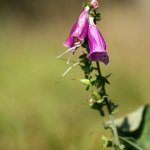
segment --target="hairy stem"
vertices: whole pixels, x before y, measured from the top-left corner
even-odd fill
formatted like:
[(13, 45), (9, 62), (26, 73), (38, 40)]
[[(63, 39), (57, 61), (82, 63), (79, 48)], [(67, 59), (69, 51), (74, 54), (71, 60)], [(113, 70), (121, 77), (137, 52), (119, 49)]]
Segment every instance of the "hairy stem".
[(116, 126), (114, 120), (114, 118), (112, 114), (109, 114), (110, 120), (112, 124), (112, 126), (113, 130), (112, 128), (115, 140), (115, 144), (118, 146), (120, 145), (119, 137)]
[[(109, 118), (112, 125), (112, 128), (115, 141), (115, 143), (118, 147), (120, 144), (119, 137), (116, 126), (115, 124), (113, 114), (112, 116), (111, 104), (110, 99), (109, 101), (107, 97), (105, 100), (107, 109), (109, 114)], [(99, 62), (96, 62), (97, 70), (100, 77), (102, 77), (102, 75)], [(103, 92), (102, 90), (103, 96), (107, 96), (105, 88), (105, 86), (102, 87)]]

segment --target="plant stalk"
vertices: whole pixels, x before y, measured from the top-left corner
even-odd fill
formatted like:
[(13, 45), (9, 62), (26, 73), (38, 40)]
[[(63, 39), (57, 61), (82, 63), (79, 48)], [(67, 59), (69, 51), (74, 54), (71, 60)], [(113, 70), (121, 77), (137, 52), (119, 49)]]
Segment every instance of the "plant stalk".
[[(119, 137), (116, 126), (114, 120), (114, 118), (112, 114), (111, 107), (111, 103), (108, 99), (107, 97), (105, 100), (108, 112), (110, 121), (112, 125), (112, 128), (115, 141), (115, 143), (118, 147), (120, 144)], [(96, 64), (98, 73), (101, 78), (102, 76), (102, 75), (99, 62), (97, 60)], [(102, 89), (103, 91), (103, 96), (107, 96), (105, 88), (105, 87), (104, 85)]]

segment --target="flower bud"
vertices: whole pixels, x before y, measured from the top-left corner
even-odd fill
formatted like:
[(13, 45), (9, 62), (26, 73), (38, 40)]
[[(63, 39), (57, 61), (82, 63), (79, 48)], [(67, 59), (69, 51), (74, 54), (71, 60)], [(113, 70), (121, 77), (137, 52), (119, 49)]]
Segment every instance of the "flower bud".
[(94, 9), (96, 9), (100, 6), (98, 6), (98, 1), (96, 0), (91, 0), (90, 4), (91, 4)]

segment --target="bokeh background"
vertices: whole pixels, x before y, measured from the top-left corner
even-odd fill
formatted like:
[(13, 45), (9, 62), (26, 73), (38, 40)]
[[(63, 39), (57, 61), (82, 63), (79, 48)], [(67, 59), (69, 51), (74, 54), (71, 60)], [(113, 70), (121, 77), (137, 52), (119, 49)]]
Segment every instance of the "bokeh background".
[[(80, 13), (82, 9), (83, 0), (54, 0), (0, 0), (0, 149), (5, 150), (98, 150), (102, 148), (101, 136), (108, 133), (103, 130), (102, 124), (105, 120), (99, 116), (99, 114), (88, 107), (86, 103), (90, 96), (85, 90), (84, 85), (77, 81), (71, 79), (78, 79), (84, 77), (79, 67), (76, 67), (63, 78), (61, 76), (68, 67), (65, 61), (56, 59), (56, 56), (65, 50), (62, 44), (68, 35), (70, 29)], [(107, 67), (102, 64), (103, 74), (112, 73), (112, 76), (110, 77), (111, 85), (107, 86), (109, 94), (114, 101), (119, 104), (119, 112), (115, 115), (118, 117), (130, 112), (142, 105), (149, 102), (150, 98), (150, 34), (150, 0), (101, 0), (99, 9), (102, 19), (98, 24), (105, 39), (107, 44), (107, 48), (110, 58), (110, 62)], [(74, 62), (78, 59), (77, 56), (81, 53), (81, 48), (73, 58)], [(67, 54), (64, 58), (68, 58)]]

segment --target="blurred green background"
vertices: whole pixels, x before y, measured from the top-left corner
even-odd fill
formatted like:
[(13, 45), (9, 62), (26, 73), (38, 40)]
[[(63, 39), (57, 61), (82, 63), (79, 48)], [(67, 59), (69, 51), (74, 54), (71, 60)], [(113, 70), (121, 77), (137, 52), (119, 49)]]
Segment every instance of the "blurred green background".
[[(90, 109), (86, 103), (90, 96), (85, 90), (84, 85), (74, 79), (82, 78), (83, 75), (79, 67), (76, 67), (63, 78), (61, 76), (68, 67), (65, 61), (56, 59), (56, 56), (65, 50), (62, 44), (68, 35), (70, 29), (80, 13), (82, 9), (82, 0), (71, 1), (69, 0), (14, 0), (1, 0), (0, 3), (0, 149), (5, 150), (97, 150), (102, 149), (101, 135), (106, 134), (103, 129), (102, 123), (104, 119), (100, 117), (98, 113)], [(107, 48), (110, 58), (110, 62), (108, 66), (102, 66), (104, 74), (111, 73), (114, 74), (110, 77), (111, 85), (107, 87), (109, 94), (114, 101), (119, 104), (120, 111), (118, 112), (116, 117), (121, 116), (135, 109), (141, 105), (149, 102), (150, 96), (150, 71), (149, 67), (150, 61), (150, 0), (102, 0), (99, 9), (102, 19), (98, 25), (107, 43)], [(81, 51), (81, 48), (73, 58), (76, 61)], [(64, 58), (68, 58), (67, 54)]]

